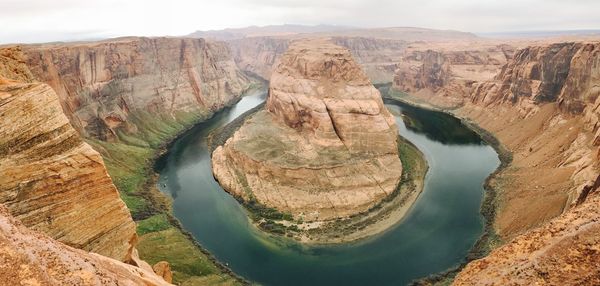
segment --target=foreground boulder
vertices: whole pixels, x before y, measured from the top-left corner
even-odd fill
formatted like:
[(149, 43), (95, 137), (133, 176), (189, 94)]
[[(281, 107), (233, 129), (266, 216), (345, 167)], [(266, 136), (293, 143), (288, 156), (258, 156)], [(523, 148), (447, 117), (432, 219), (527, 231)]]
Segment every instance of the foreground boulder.
[(348, 50), (323, 40), (305, 40), (293, 43), (280, 60), (272, 76), (266, 110), (260, 111), (251, 116), (235, 134), (213, 153), (213, 170), (215, 177), (227, 192), (247, 202), (260, 204), (271, 207), (305, 221), (320, 221), (345, 217), (368, 210), (394, 191), (399, 183), (402, 170), (397, 144), (397, 129), (394, 118), (384, 106), (379, 93), (353, 59)]
[(91, 253), (67, 246), (45, 235), (27, 228), (18, 220), (11, 216), (8, 210), (0, 204), (0, 285), (145, 285), (149, 286), (158, 285), (171, 285), (150, 270), (134, 266), (95, 253)]

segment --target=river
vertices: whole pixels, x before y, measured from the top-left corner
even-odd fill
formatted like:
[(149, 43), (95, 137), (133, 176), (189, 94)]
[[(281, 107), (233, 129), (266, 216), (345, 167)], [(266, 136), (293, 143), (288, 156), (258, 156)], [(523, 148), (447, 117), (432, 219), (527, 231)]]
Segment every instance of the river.
[(484, 222), (479, 210), (484, 191), (483, 182), (501, 163), (495, 151), (457, 119), (445, 114), (404, 105), (394, 101), (386, 101), (386, 105), (395, 116), (400, 134), (414, 144), (423, 152), (429, 165), (423, 192), (402, 222), (379, 235), (353, 243), (323, 246), (306, 246), (287, 239), (275, 239), (259, 231), (249, 223), (246, 213), (236, 200), (223, 191), (212, 175), (210, 157), (205, 138), (211, 130), (226, 124), (265, 100), (266, 92), (260, 91), (245, 96), (237, 104), (218, 113), (211, 119), (196, 126), (173, 143), (168, 152), (157, 164), (156, 168), (160, 175), (158, 187), (172, 197), (174, 214), (202, 245), (220, 261), (248, 280), (264, 285), (404, 285), (415, 279), (443, 271), (462, 262), (470, 249), (483, 232)]

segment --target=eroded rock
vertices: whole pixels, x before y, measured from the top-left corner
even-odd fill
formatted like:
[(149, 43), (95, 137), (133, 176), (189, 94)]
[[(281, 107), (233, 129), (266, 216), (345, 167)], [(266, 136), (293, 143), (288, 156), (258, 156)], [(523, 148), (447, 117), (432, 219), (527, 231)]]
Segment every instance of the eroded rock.
[(352, 58), (348, 50), (323, 40), (306, 40), (293, 43), (280, 60), (272, 76), (266, 110), (254, 114), (223, 146), (216, 149), (213, 154), (213, 173), (227, 192), (248, 202), (254, 201), (290, 214), (305, 221), (330, 220), (366, 211), (394, 191), (399, 182), (402, 168), (397, 149), (397, 130), (394, 118), (384, 106), (379, 93)]

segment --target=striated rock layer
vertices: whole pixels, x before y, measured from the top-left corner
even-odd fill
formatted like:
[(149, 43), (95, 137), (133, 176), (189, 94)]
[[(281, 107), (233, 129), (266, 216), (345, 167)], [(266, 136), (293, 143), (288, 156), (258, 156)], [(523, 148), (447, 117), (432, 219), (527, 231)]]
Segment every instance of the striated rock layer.
[(94, 253), (90, 253), (64, 245), (43, 234), (30, 230), (19, 221), (10, 215), (8, 210), (0, 204), (0, 285), (145, 285), (149, 286), (170, 285), (150, 270), (144, 269), (120, 262)]
[(20, 83), (16, 80), (32, 81), (23, 65), (18, 50), (14, 50), (10, 57), (7, 51), (0, 59), (0, 66), (10, 67), (0, 77), (0, 105), (0, 189), (0, 204), (6, 205), (12, 214), (32, 229), (46, 233), (52, 237), (71, 246), (99, 253), (123, 261), (130, 261), (136, 237), (135, 225), (128, 211), (106, 171), (101, 156), (88, 145), (82, 141), (62, 111), (58, 98), (52, 89), (47, 85), (39, 83)]
[(518, 237), (505, 245), (495, 250), (487, 257), (470, 263), (455, 279), (454, 285), (600, 285), (600, 268), (597, 264), (600, 260), (600, 213), (597, 208), (600, 203), (600, 195), (594, 195), (584, 204), (574, 208), (559, 217), (528, 233)]
[(63, 108), (76, 130), (85, 137), (111, 141), (116, 138), (119, 130), (134, 133), (143, 128), (130, 119), (137, 115), (151, 113), (175, 116), (181, 113), (207, 114), (217, 110), (238, 97), (250, 84), (249, 79), (237, 69), (228, 46), (221, 42), (212, 42), (201, 39), (159, 38), (123, 38), (100, 42), (54, 45), (30, 46), (23, 47), (27, 58), (27, 64), (37, 79), (50, 85), (58, 94)]
[(408, 99), (428, 102), (441, 107), (455, 107), (454, 114), (467, 119), (492, 132), (512, 154), (512, 162), (489, 182), (497, 192), (494, 228), (501, 237), (510, 242), (493, 252), (486, 258), (471, 263), (457, 276), (456, 285), (515, 285), (532, 284), (555, 285), (598, 285), (598, 255), (600, 231), (598, 227), (598, 195), (593, 195), (600, 184), (600, 121), (600, 43), (558, 43), (528, 47), (517, 51), (496, 76), (486, 81), (473, 80), (471, 86), (451, 95), (439, 91), (458, 82), (453, 80), (426, 96), (417, 89)]
[(272, 76), (266, 110), (255, 114), (223, 145), (213, 152), (213, 173), (227, 192), (246, 201), (256, 201), (307, 221), (328, 220), (347, 216), (368, 210), (394, 191), (399, 182), (402, 168), (397, 151), (397, 130), (394, 119), (384, 106), (379, 93), (352, 58), (348, 50), (323, 40), (307, 40), (294, 42), (280, 60)]

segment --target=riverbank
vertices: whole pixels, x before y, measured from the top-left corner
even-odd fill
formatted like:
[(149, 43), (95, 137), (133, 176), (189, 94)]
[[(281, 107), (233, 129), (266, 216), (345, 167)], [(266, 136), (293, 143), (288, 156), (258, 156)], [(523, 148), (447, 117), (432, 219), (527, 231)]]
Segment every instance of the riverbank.
[(384, 98), (396, 100), (408, 105), (437, 112), (442, 112), (454, 117), (460, 119), (463, 124), (475, 132), (496, 151), (500, 160), (500, 166), (491, 174), (487, 178), (484, 183), (485, 192), (481, 206), (481, 213), (484, 218), (484, 231), (482, 235), (476, 242), (471, 249), (463, 262), (457, 266), (441, 273), (435, 274), (425, 278), (414, 281), (414, 285), (427, 284), (425, 285), (435, 284), (446, 285), (443, 283), (448, 283), (471, 261), (484, 257), (503, 242), (494, 229), (494, 221), (498, 204), (498, 189), (491, 184), (492, 180), (498, 177), (498, 175), (510, 165), (512, 161), (512, 153), (490, 132), (481, 127), (471, 120), (458, 115), (453, 111), (457, 108), (446, 109), (428, 104), (419, 99), (408, 94), (397, 91), (391, 89), (391, 84), (382, 84), (377, 86)]
[[(329, 221), (322, 221), (310, 222), (294, 221), (291, 216), (261, 205), (255, 202), (249, 203), (239, 198), (235, 198), (247, 209), (250, 222), (259, 229), (272, 235), (289, 237), (305, 244), (332, 244), (352, 242), (374, 236), (383, 232), (400, 222), (409, 211), (423, 189), (423, 184), (428, 166), (423, 154), (413, 144), (399, 136), (398, 152), (403, 166), (403, 172), (401, 180), (395, 191), (381, 202), (367, 211), (346, 218)], [(246, 112), (227, 125), (210, 133), (207, 140), (209, 149), (211, 153), (219, 146), (223, 145), (244, 122), (247, 118), (264, 108), (264, 103)]]
[[(175, 283), (191, 283), (235, 285), (248, 284), (246, 280), (238, 276), (218, 261), (194, 239), (192, 235), (184, 229), (172, 212), (172, 199), (157, 189), (156, 163), (166, 155), (171, 145), (181, 136), (199, 124), (212, 118), (218, 111), (207, 114), (178, 114), (176, 118), (156, 115), (142, 115), (137, 118), (140, 126), (148, 126), (138, 138), (125, 137), (119, 142), (90, 141), (91, 145), (102, 154), (109, 173), (137, 223), (138, 243), (137, 247), (141, 259), (153, 264), (162, 261), (169, 261)], [(265, 88), (259, 84), (250, 87), (243, 93), (261, 92)], [(241, 97), (224, 104), (223, 109), (230, 107), (239, 101)]]

